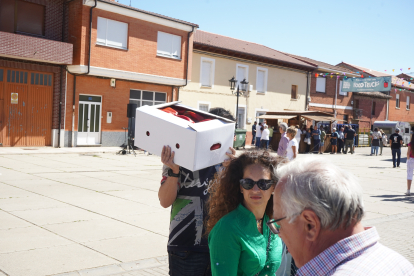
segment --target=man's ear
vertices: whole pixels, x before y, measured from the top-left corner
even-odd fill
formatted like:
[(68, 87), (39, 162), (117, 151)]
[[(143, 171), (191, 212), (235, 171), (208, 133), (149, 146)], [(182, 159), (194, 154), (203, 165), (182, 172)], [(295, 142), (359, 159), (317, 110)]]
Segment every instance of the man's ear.
[(318, 237), (320, 233), (321, 229), (320, 219), (318, 217), (312, 210), (304, 210), (300, 216), (304, 223), (305, 231), (305, 235), (307, 240), (312, 242), (317, 240)]

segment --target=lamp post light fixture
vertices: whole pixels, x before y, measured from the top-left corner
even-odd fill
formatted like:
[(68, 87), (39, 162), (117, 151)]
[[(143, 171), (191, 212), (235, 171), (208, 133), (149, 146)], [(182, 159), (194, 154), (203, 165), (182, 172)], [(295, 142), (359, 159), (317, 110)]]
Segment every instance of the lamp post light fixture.
[(236, 92), (234, 92), (235, 88), (235, 85), (237, 81), (234, 77), (234, 76), (229, 80), (230, 86), (230, 88), (233, 94), (234, 94), (237, 96), (236, 115), (236, 130), (238, 127), (238, 110), (239, 96), (242, 95), (244, 96), (247, 92), (247, 87), (248, 83), (245, 78), (240, 82), (241, 86), (241, 92), (239, 88), (240, 85), (238, 83)]

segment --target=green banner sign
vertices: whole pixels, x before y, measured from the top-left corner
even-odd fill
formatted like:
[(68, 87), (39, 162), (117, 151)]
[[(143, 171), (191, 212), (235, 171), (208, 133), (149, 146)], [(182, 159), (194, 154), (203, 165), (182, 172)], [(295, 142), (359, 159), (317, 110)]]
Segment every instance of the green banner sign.
[(361, 78), (347, 78), (342, 81), (342, 92), (383, 92), (391, 90), (391, 76), (387, 77), (383, 77)]

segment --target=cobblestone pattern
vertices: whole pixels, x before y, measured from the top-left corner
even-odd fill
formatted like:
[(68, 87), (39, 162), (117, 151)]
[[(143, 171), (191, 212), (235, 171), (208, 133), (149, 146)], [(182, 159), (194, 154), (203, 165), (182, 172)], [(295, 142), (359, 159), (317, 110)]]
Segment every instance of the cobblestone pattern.
[(367, 225), (371, 225), (375, 226), (381, 238), (380, 243), (396, 251), (407, 259), (414, 264), (414, 213), (410, 211), (409, 213), (396, 215), (397, 216), (390, 216), (386, 218), (376, 220), (365, 221), (364, 224)]

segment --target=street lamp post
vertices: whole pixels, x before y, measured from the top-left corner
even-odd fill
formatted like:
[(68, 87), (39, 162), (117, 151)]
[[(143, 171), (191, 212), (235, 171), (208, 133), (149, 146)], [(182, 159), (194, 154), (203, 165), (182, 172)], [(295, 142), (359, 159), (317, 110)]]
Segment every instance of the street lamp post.
[(234, 77), (234, 76), (229, 80), (230, 84), (230, 88), (233, 94), (234, 94), (237, 96), (236, 115), (236, 130), (238, 127), (238, 110), (239, 96), (241, 95), (245, 95), (245, 94), (247, 91), (247, 85), (248, 83), (245, 78), (240, 82), (241, 86), (241, 92), (239, 89), (239, 85), (238, 83), (237, 88), (236, 92), (234, 92), (235, 88), (235, 85), (237, 81)]

